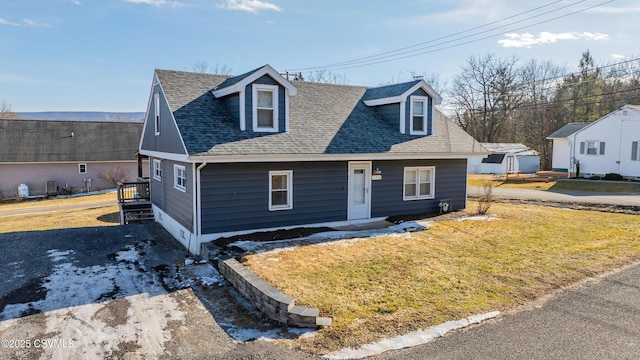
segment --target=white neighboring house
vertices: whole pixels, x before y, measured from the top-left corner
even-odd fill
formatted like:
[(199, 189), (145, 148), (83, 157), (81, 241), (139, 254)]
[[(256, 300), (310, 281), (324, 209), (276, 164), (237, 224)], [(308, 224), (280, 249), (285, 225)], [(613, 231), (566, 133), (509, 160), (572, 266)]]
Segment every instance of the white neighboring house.
[(536, 173), (540, 168), (540, 154), (536, 151), (523, 144), (517, 143), (480, 143), (490, 155), (484, 156), (474, 156), (469, 158), (468, 163), (468, 172), (478, 174), (488, 174), (525, 173)]
[(553, 140), (553, 149), (552, 166), (554, 170), (568, 171), (570, 177), (579, 176), (577, 177), (603, 176), (609, 173), (614, 173), (630, 179), (640, 179), (640, 105), (626, 105), (591, 123), (570, 123), (551, 134), (546, 138)]

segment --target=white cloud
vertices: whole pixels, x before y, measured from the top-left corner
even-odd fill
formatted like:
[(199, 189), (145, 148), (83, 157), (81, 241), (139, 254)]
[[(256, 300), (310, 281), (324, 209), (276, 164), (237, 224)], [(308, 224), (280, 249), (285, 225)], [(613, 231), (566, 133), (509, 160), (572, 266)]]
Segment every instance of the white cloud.
[(608, 39), (610, 35), (599, 33), (584, 32), (580, 33), (576, 32), (554, 33), (546, 32), (542, 32), (537, 35), (526, 33), (519, 34), (515, 33), (509, 33), (505, 34), (506, 39), (500, 40), (497, 42), (504, 47), (515, 47), (519, 48), (523, 47), (530, 48), (534, 45), (539, 45), (553, 43), (563, 40), (594, 40), (599, 41)]
[(0, 25), (17, 26), (17, 27), (21, 26), (23, 26), (19, 23), (12, 22), (2, 18), (0, 18)]
[(23, 23), (28, 26), (33, 27), (50, 27), (52, 26), (46, 23), (38, 23), (30, 19), (23, 19)]
[(640, 13), (640, 6), (636, 5), (637, 6), (617, 7), (597, 7), (586, 11), (590, 13), (611, 14), (623, 14)]
[(158, 7), (163, 6), (170, 6), (175, 7), (180, 6), (183, 4), (177, 1), (159, 0), (124, 0), (124, 1), (137, 4), (144, 4), (156, 6)]
[(31, 27), (50, 27), (52, 26), (46, 23), (39, 23), (30, 19), (26, 18), (22, 20), (22, 23), (13, 22), (2, 18), (0, 18), (0, 25), (4, 25), (20, 27), (24, 26)]
[(610, 56), (614, 59), (618, 60), (623, 59), (627, 58), (626, 57), (625, 55), (617, 54), (611, 54)]
[(282, 11), (280, 7), (272, 3), (267, 2), (258, 0), (226, 0), (224, 5), (220, 5), (219, 7), (224, 9), (231, 10), (246, 11), (244, 12), (256, 13), (263, 10)]

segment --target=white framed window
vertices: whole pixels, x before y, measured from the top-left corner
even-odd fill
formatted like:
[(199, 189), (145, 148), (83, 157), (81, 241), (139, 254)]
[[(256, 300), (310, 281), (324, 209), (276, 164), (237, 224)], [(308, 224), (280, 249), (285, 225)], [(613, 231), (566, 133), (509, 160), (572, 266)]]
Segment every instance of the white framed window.
[(293, 171), (287, 170), (289, 171), (269, 171), (269, 211), (285, 210), (293, 209), (293, 183), (292, 179), (293, 175)]
[(80, 164), (79, 163), (78, 168), (80, 174), (84, 174), (87, 173), (87, 164)]
[(422, 96), (410, 96), (410, 134), (415, 135), (426, 135), (428, 132), (428, 123), (427, 125), (428, 118), (429, 106), (428, 97)]
[(589, 141), (581, 142), (580, 145), (580, 154), (593, 155), (604, 155), (605, 153), (605, 142), (593, 140), (587, 140)]
[(260, 132), (278, 132), (278, 86), (276, 85), (253, 84), (252, 90), (253, 124), (253, 131)]
[(156, 180), (161, 181), (162, 179), (162, 175), (161, 160), (157, 159), (153, 159), (153, 178)]
[(157, 93), (155, 94), (154, 95), (154, 122), (155, 136), (160, 135), (160, 103), (159, 94)]
[(631, 160), (634, 161), (640, 161), (640, 149), (639, 147), (640, 141), (634, 141), (632, 142), (631, 151), (632, 151), (631, 156)]
[(431, 166), (427, 167), (405, 167), (404, 170), (403, 193), (403, 200), (408, 201), (408, 200), (431, 199), (435, 197), (434, 187), (435, 183), (435, 167)]
[(185, 166), (179, 165), (174, 165), (174, 188), (175, 188), (181, 191), (186, 192), (186, 188), (187, 180), (186, 170)]

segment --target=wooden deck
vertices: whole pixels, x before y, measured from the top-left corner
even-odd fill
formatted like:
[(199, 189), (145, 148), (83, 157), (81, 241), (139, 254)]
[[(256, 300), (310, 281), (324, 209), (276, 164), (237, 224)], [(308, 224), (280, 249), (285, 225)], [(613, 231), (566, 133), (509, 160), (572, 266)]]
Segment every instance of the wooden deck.
[(148, 181), (140, 181), (136, 182), (118, 183), (118, 201), (120, 208), (120, 221), (121, 225), (132, 223), (137, 223), (149, 221), (153, 221), (154, 217), (152, 208), (152, 204), (150, 200), (149, 183)]

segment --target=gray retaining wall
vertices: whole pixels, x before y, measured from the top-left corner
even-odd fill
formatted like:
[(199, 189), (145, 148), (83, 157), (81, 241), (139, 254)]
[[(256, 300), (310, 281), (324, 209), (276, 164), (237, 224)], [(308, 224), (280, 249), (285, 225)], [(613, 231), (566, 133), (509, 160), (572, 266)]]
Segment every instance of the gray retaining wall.
[(313, 328), (331, 325), (332, 319), (327, 317), (320, 317), (318, 308), (311, 308), (295, 305), (295, 298), (284, 294), (255, 275), (239, 262), (233, 258), (227, 257), (218, 260), (218, 267), (220, 272), (237, 290), (270, 318), (281, 323), (298, 327), (309, 327)]

